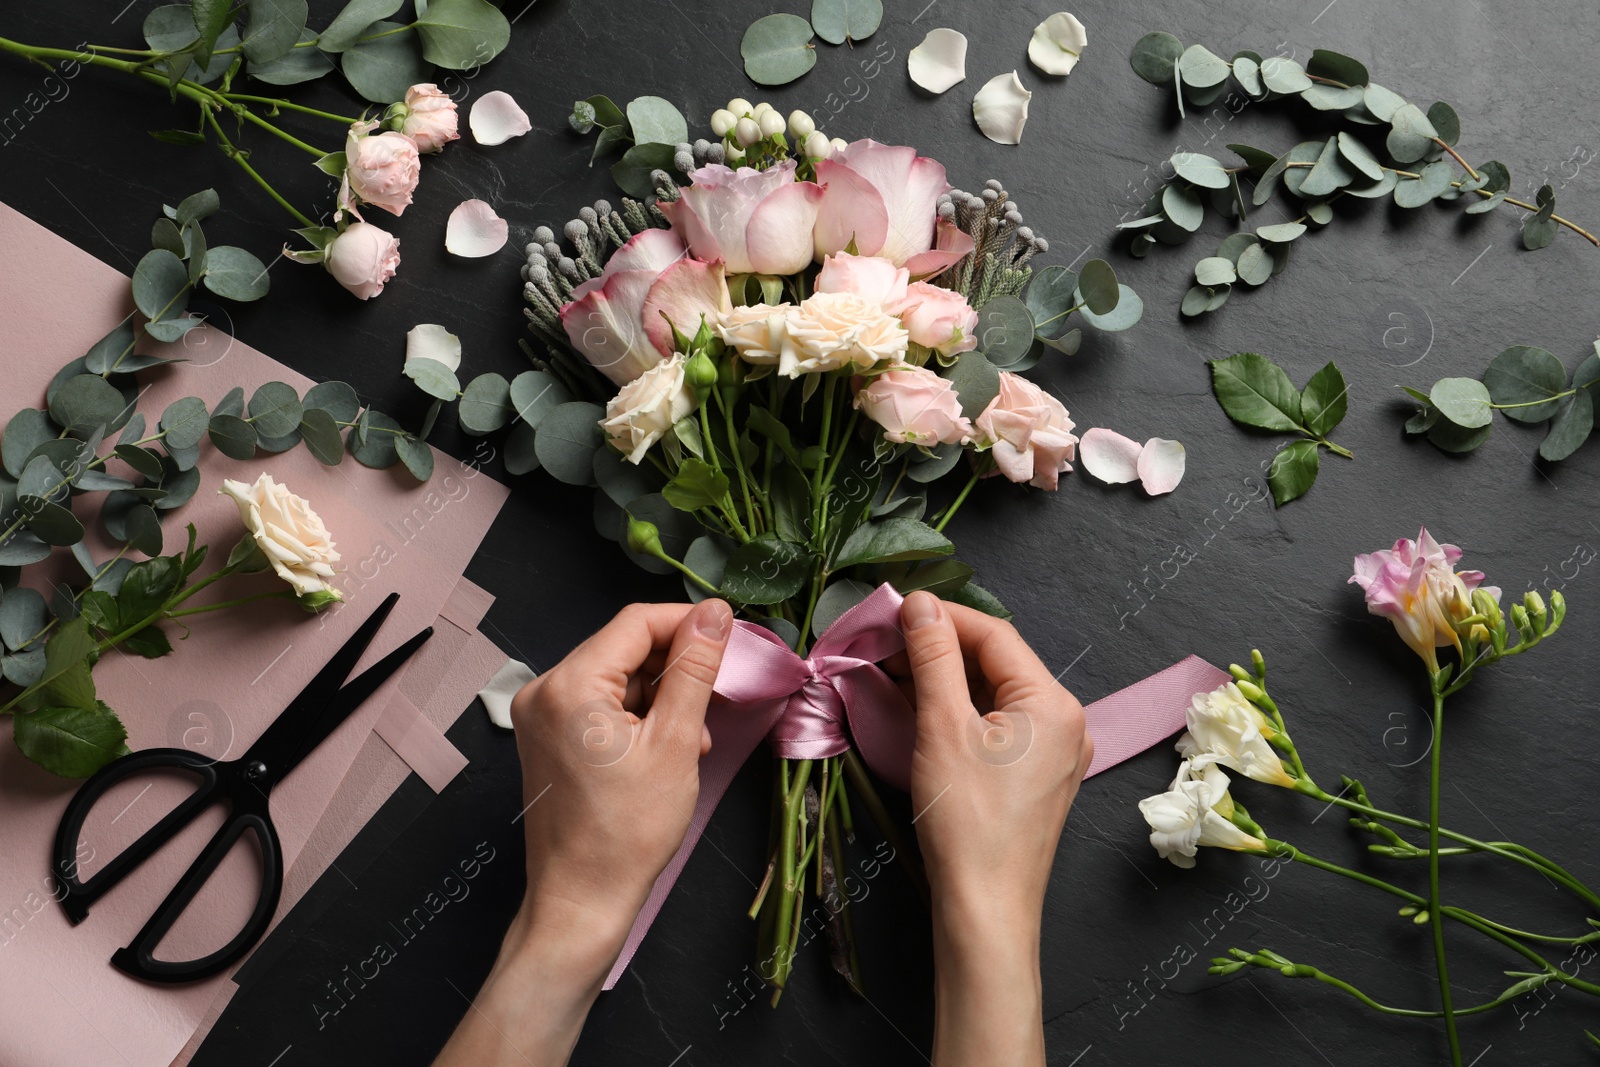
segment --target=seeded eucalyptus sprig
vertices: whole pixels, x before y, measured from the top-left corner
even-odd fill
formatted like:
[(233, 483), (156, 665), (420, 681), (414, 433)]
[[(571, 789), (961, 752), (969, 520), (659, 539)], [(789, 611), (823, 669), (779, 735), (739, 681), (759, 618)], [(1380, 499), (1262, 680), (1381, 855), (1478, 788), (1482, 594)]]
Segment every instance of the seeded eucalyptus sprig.
[(1586, 441), (1594, 427), (1594, 413), (1600, 387), (1600, 340), (1595, 341), (1595, 350), (1586, 356), (1569, 377), (1559, 358), (1543, 348), (1519, 345), (1504, 349), (1489, 365), (1481, 380), (1461, 377), (1441, 378), (1427, 393), (1407, 386), (1400, 387), (1422, 406), (1404, 424), (1408, 434), (1426, 434), (1430, 442), (1446, 452), (1468, 452), (1488, 439), (1493, 427), (1492, 413), (1497, 410), (1514, 421), (1530, 424), (1549, 423), (1547, 434), (1539, 449), (1539, 456), (1548, 461), (1564, 460)]
[(1493, 160), (1474, 167), (1455, 149), (1462, 132), (1456, 109), (1439, 100), (1424, 110), (1370, 79), (1366, 66), (1351, 57), (1318, 48), (1304, 66), (1286, 57), (1240, 51), (1227, 61), (1198, 44), (1186, 46), (1172, 34), (1158, 31), (1139, 39), (1129, 59), (1134, 71), (1153, 84), (1173, 88), (1180, 115), (1187, 105), (1209, 107), (1234, 87), (1246, 99), (1260, 103), (1296, 98), (1342, 125), (1324, 138), (1305, 141), (1280, 154), (1243, 144), (1227, 145), (1243, 162), (1231, 167), (1206, 154), (1183, 152), (1170, 158), (1175, 177), (1149, 200), (1142, 217), (1121, 223), (1118, 228), (1134, 232), (1130, 252), (1142, 257), (1157, 243), (1181, 245), (1201, 227), (1207, 204), (1218, 213), (1245, 223), (1252, 208), (1264, 207), (1280, 188), (1287, 193), (1287, 218), (1228, 236), (1215, 254), (1196, 264), (1195, 283), (1182, 298), (1181, 313), (1193, 317), (1221, 308), (1238, 282), (1257, 287), (1288, 266), (1291, 244), (1312, 228), (1332, 222), (1332, 202), (1346, 196), (1370, 199), (1389, 197), (1401, 208), (1418, 208), (1433, 201), (1467, 199), (1466, 213), (1483, 214), (1505, 203), (1528, 211), (1522, 222), (1523, 245), (1530, 250), (1546, 247), (1563, 225), (1600, 247), (1600, 238), (1556, 213), (1553, 187), (1542, 185), (1532, 203), (1508, 196), (1512, 181), (1505, 165)]
[(1280, 506), (1303, 495), (1313, 485), (1319, 470), (1319, 449), (1325, 448), (1345, 458), (1354, 458), (1351, 452), (1329, 440), (1327, 435), (1343, 420), (1347, 410), (1347, 388), (1341, 371), (1331, 361), (1310, 378), (1304, 390), (1297, 390), (1283, 369), (1261, 355), (1246, 352), (1210, 362), (1214, 392), (1224, 411), (1237, 423), (1254, 428), (1301, 434), (1304, 439), (1290, 443), (1277, 453), (1267, 473), (1275, 504)]

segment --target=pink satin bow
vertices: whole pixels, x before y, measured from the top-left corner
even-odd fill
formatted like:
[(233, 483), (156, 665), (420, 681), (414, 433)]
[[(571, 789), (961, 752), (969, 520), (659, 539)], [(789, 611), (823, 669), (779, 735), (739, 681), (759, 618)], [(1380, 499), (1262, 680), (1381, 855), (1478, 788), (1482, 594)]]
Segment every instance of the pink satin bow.
[[(700, 787), (696, 807), (683, 843), (655, 883), (603, 988), (611, 989), (622, 975), (670, 892), (733, 777), (764, 738), (783, 759), (818, 759), (842, 753), (853, 743), (875, 775), (898, 788), (908, 790), (915, 735), (915, 716), (896, 685), (876, 664), (905, 647), (899, 624), (900, 594), (886, 583), (830, 625), (803, 659), (770, 630), (748, 622), (736, 621), (715, 686), (719, 698), (708, 707), (706, 721), (714, 746), (700, 762)], [(1096, 746), (1086, 778), (1147, 749), (1185, 726), (1185, 712), (1194, 695), (1224, 684), (1230, 676), (1193, 655), (1161, 672), (1086, 707), (1089, 732)]]

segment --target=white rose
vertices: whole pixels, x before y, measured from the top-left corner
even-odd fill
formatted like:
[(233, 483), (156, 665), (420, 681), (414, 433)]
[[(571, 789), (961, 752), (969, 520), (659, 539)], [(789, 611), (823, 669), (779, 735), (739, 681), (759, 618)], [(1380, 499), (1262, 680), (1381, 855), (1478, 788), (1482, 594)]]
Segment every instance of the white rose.
[(735, 307), (721, 315), (714, 330), (724, 343), (737, 350), (745, 361), (758, 365), (782, 365), (798, 359), (789, 329), (790, 316), (794, 309), (790, 304), (770, 305), (759, 304)]
[(1150, 841), (1162, 857), (1183, 868), (1193, 868), (1199, 846), (1220, 847), (1238, 851), (1266, 851), (1266, 841), (1249, 834), (1229, 821), (1234, 804), (1228, 792), (1229, 780), (1225, 772), (1213, 761), (1201, 766), (1197, 761), (1185, 760), (1168, 792), (1139, 801), (1139, 810), (1151, 827)]
[(316, 607), (342, 598), (329, 582), (336, 574), (333, 566), (341, 558), (322, 520), (311, 508), (309, 503), (264, 473), (251, 485), (233, 480), (225, 480), (220, 491), (234, 500), (247, 531), (273, 570), (288, 583), (303, 600), (311, 597)]
[(897, 318), (887, 313), (882, 306), (848, 292), (823, 292), (813, 294), (796, 309), (788, 324), (796, 352), (795, 361), (779, 364), (779, 373), (789, 377), (852, 365), (859, 370), (867, 370), (882, 362), (904, 362), (909, 336)]
[(676, 422), (690, 415), (696, 408), (695, 396), (685, 381), (685, 359), (681, 353), (648, 369), (623, 387), (607, 405), (606, 416), (600, 424), (610, 440), (634, 464), (640, 463), (648, 449), (665, 435)]
[(1287, 771), (1270, 741), (1276, 729), (1262, 712), (1247, 700), (1232, 681), (1212, 692), (1195, 695), (1186, 714), (1188, 730), (1177, 742), (1177, 750), (1182, 757), (1209, 756), (1217, 763), (1264, 783), (1293, 788), (1295, 780)]

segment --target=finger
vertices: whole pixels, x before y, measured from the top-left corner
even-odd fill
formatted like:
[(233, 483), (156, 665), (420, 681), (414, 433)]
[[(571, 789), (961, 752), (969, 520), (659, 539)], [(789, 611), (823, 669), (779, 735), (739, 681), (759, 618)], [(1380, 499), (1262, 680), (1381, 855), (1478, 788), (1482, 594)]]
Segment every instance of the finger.
[(645, 723), (646, 732), (672, 739), (683, 739), (700, 747), (706, 711), (732, 628), (732, 612), (727, 603), (719, 599), (709, 599), (697, 605), (682, 618), (673, 638), (667, 666), (659, 682), (655, 697)]
[(668, 648), (679, 625), (692, 608), (685, 604), (633, 604), (623, 609), (611, 622), (584, 641), (566, 657), (561, 666), (562, 670), (586, 689), (593, 689), (622, 701), (626, 695), (630, 676), (638, 672), (654, 650)]
[(929, 725), (972, 715), (973, 709), (958, 635), (950, 614), (937, 596), (920, 590), (907, 597), (901, 608), (901, 620), (906, 642), (906, 651), (916, 691), (919, 732)]
[(951, 604), (947, 606), (960, 646), (977, 668), (977, 672), (993, 693), (992, 706), (999, 708), (1045, 693), (1055, 686), (1055, 678), (1013, 626), (1005, 621), (959, 604)]

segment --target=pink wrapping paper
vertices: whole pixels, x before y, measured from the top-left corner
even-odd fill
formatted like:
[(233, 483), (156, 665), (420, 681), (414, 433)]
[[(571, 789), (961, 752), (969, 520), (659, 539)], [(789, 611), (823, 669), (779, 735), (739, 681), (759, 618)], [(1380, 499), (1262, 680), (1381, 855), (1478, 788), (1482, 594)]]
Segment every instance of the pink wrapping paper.
[[(439, 616), (506, 495), (503, 486), (440, 453), (433, 481), (421, 487), (401, 472), (372, 472), (353, 463), (325, 469), (303, 449), (240, 463), (217, 455), (206, 445), (200, 492), (167, 523), (167, 550), (180, 546), (183, 524), (191, 521), (222, 558), (241, 533), (236, 508), (215, 489), (226, 476), (250, 481), (263, 469), (313, 502), (336, 537), (348, 573), (340, 583), (351, 603), (313, 620), (287, 602), (202, 618), (172, 656), (156, 662), (109, 654), (95, 671), (100, 693), (128, 724), (130, 748), (179, 744), (222, 756), (241, 753), (388, 591), (401, 591), (401, 600), (365, 660), (370, 662)], [(50, 844), (59, 816), (76, 785), (41, 770), (16, 751), (0, 725), (0, 971), (0, 1062), (42, 1067), (108, 1062), (165, 1066), (178, 1054), (227, 982), (226, 975), (188, 986), (152, 988), (111, 968), (109, 955), (133, 935), (215, 825), (202, 818), (95, 906), (86, 922), (72, 929), (54, 900), (48, 874)], [(42, 402), (45, 385), (62, 364), (85, 351), (131, 311), (127, 277), (0, 204), (0, 334), (6, 397), (14, 405)], [(400, 685), (405, 674), (385, 686), (273, 792), (273, 813), (290, 873), (324, 811)], [(155, 416), (178, 396), (197, 395), (213, 403), (236, 384), (250, 390), (272, 379), (303, 389), (313, 382), (238, 341), (203, 326), (169, 348), (195, 362), (143, 373), (149, 387), (139, 408)], [(219, 944), (235, 931), (259, 882), (253, 855), (237, 848), (167, 941), (163, 957)], [(83, 870), (90, 874), (184, 795), (181, 783), (163, 781), (108, 796), (85, 828)], [(103, 542), (91, 543), (98, 560), (109, 554)]]

